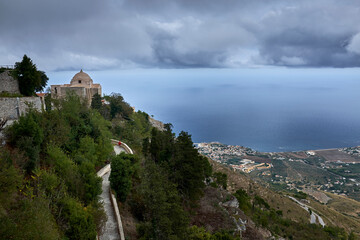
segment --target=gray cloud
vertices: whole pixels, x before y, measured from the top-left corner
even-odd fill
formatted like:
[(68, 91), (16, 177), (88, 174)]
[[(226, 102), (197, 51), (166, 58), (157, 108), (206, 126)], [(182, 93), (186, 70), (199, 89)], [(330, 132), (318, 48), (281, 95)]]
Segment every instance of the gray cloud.
[(352, 38), (347, 46), (347, 50), (351, 51), (349, 52), (353, 52), (359, 54), (360, 54), (360, 32), (358, 33)]
[(0, 2), (0, 64), (10, 64), (20, 60), (23, 54), (28, 54), (43, 70), (62, 70), (84, 68), (89, 70), (137, 67), (187, 68), (192, 67), (236, 67), (269, 65), (295, 67), (360, 67), (360, 24), (360, 3), (356, 0), (338, 1), (334, 0), (300, 1), (277, 0), (273, 1), (227, 0), (222, 1), (212, 0), (179, 0), (175, 1), (159, 0), (104, 0), (80, 1), (14, 0)]

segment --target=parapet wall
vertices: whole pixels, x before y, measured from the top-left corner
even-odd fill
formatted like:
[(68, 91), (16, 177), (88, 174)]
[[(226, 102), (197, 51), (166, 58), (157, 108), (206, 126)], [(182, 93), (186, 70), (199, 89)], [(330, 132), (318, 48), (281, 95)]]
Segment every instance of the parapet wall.
[(6, 92), (15, 94), (19, 94), (19, 88), (18, 81), (12, 77), (10, 71), (8, 70), (3, 71), (5, 72), (0, 73), (0, 93), (2, 92)]
[[(133, 152), (131, 148), (126, 144), (122, 142), (121, 144), (121, 148), (123, 148), (127, 154), (133, 154)], [(115, 145), (118, 145), (119, 141), (120, 140), (111, 139), (111, 143)]]
[(23, 97), (19, 98), (0, 98), (0, 118), (5, 118), (9, 120), (13, 120), (18, 119), (18, 113), (17, 108), (19, 108), (19, 114), (21, 115), (25, 114), (29, 104), (33, 105), (33, 107), (39, 111), (41, 111), (41, 101), (39, 97)]

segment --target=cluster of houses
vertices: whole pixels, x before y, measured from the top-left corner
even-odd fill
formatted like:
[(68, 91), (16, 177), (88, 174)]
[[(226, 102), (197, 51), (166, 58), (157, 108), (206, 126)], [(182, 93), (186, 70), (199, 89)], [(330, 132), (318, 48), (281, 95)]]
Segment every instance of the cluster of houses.
[(228, 145), (217, 142), (211, 142), (209, 143), (198, 143), (197, 142), (196, 147), (201, 154), (205, 155), (215, 161), (219, 162), (223, 162), (229, 159), (230, 158), (242, 158), (247, 155), (255, 154), (257, 152), (253, 150), (252, 149), (236, 145)]
[(242, 159), (241, 162), (242, 163), (238, 165), (232, 164), (230, 165), (233, 169), (243, 171), (241, 172), (249, 173), (255, 170), (264, 170), (272, 168), (274, 166), (270, 163), (255, 163), (254, 161), (246, 159)]
[(239, 159), (240, 161), (235, 164), (228, 164), (235, 170), (239, 170), (246, 173), (249, 173), (255, 170), (264, 170), (269, 169), (274, 166), (270, 163), (256, 163), (255, 161), (247, 159), (245, 157), (252, 154), (257, 153), (254, 150), (240, 146), (235, 146), (222, 144), (217, 142), (213, 142), (209, 143), (198, 143), (196, 147), (200, 153), (210, 158), (215, 161), (223, 163), (230, 159)]

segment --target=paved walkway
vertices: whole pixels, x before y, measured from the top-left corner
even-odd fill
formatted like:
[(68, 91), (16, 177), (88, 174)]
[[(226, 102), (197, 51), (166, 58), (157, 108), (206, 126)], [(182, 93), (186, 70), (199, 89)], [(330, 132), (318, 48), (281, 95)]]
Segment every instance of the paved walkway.
[(100, 196), (101, 200), (104, 204), (104, 208), (107, 216), (107, 220), (103, 234), (98, 238), (101, 240), (119, 240), (120, 238), (119, 231), (117, 225), (117, 223), (114, 211), (110, 198), (110, 183), (108, 179), (109, 179), (110, 172), (108, 172), (101, 178), (103, 179), (102, 184), (102, 193)]
[[(111, 202), (110, 189), (110, 184), (109, 180), (110, 172), (110, 166), (108, 165), (98, 172), (100, 175), (106, 172), (102, 177), (102, 193), (100, 196), (100, 201), (103, 202), (105, 211), (107, 216), (107, 221), (105, 227), (101, 236), (99, 236), (99, 240), (120, 240), (121, 238), (119, 234), (118, 223), (115, 215), (114, 208)], [(122, 152), (126, 152), (125, 149), (119, 146), (115, 145), (114, 147), (114, 151), (117, 155), (121, 153)]]

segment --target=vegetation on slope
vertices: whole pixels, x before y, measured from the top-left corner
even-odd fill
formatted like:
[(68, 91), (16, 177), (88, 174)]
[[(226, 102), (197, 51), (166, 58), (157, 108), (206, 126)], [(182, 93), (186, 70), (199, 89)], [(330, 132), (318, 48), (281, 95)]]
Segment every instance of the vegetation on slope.
[[(236, 227), (231, 224), (232, 218), (220, 205), (217, 197), (213, 197), (211, 211), (218, 211), (213, 215), (229, 223), (226, 228), (208, 228), (208, 223), (195, 220), (199, 214), (204, 214), (205, 221), (211, 220), (206, 209), (198, 204), (206, 205), (211, 193), (231, 197), (224, 189), (232, 189), (240, 204), (241, 213), (256, 225), (248, 229), (242, 237), (249, 239), (256, 234), (261, 240), (261, 234), (250, 232), (268, 228), (274, 236), (281, 236), (291, 239), (311, 239), (315, 236), (325, 239), (352, 239), (342, 228), (330, 227), (323, 228), (308, 223), (308, 215), (288, 199), (261, 187), (240, 175), (235, 175), (215, 165), (214, 174), (208, 159), (200, 155), (194, 147), (190, 135), (182, 131), (177, 137), (173, 132), (170, 124), (165, 125), (165, 130), (161, 131), (152, 127), (149, 122), (149, 115), (140, 111), (135, 113), (119, 94), (114, 94), (104, 97), (109, 104), (100, 104), (102, 99), (95, 95), (91, 110), (75, 95), (70, 94), (64, 100), (53, 100), (47, 111), (40, 113), (32, 109), (6, 130), (8, 144), (0, 149), (0, 235), (8, 239), (94, 239), (104, 226), (105, 214), (97, 199), (101, 191), (101, 179), (96, 176), (96, 170), (111, 159), (112, 167), (110, 181), (122, 208), (128, 208), (137, 224), (137, 234), (128, 239), (187, 239), (194, 240), (239, 239), (233, 235)], [(111, 137), (127, 142), (135, 151), (135, 155), (120, 154), (112, 157)], [(234, 184), (234, 178), (240, 179), (240, 184)]]
[[(269, 229), (273, 235), (281, 236), (290, 239), (357, 239), (353, 231), (357, 230), (356, 224), (350, 219), (345, 218), (335, 211), (323, 205), (323, 209), (321, 213), (327, 211), (334, 215), (331, 222), (328, 222), (326, 217), (327, 226), (323, 228), (319, 225), (309, 224), (309, 213), (299, 207), (293, 202), (282, 194), (277, 193), (259, 184), (254, 182), (247, 176), (243, 174), (234, 172), (225, 166), (212, 162), (213, 168), (228, 175), (229, 181), (229, 185), (234, 189), (233, 191), (239, 202), (239, 207), (257, 226)], [(342, 222), (333, 221), (337, 218), (341, 219)], [(305, 196), (302, 194), (298, 194), (301, 199)]]
[(0, 148), (0, 206), (0, 235), (5, 239), (95, 239), (97, 231), (101, 229), (104, 223), (105, 215), (101, 205), (98, 201), (98, 196), (101, 192), (101, 179), (96, 176), (96, 167), (102, 166), (112, 153), (110, 123), (104, 120), (98, 112), (87, 108), (76, 95), (69, 95), (67, 98), (58, 102), (53, 110), (41, 113), (32, 109), (6, 130), (8, 145)]

